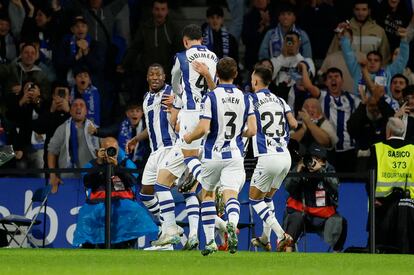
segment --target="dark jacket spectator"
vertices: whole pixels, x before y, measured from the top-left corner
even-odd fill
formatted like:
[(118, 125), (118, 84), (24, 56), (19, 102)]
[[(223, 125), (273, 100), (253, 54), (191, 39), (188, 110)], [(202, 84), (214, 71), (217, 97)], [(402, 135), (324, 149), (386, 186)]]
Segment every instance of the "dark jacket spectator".
[(208, 49), (212, 51), (216, 54), (218, 58), (229, 57), (235, 59), (237, 63), (239, 59), (238, 52), (238, 44), (234, 36), (228, 32), (226, 28), (223, 24), (224, 20), (224, 13), (222, 7), (209, 7), (206, 13), (207, 23), (202, 24), (203, 40), (203, 45), (207, 46)]
[(10, 63), (16, 58), (17, 54), (17, 47), (16, 40), (10, 31), (10, 20), (7, 15), (0, 15), (0, 64), (6, 64)]
[(166, 72), (170, 72), (172, 67), (174, 54), (181, 49), (181, 36), (179, 31), (172, 20), (168, 16), (168, 5), (166, 1), (160, 1), (154, 1), (152, 12), (152, 18), (142, 23), (134, 37), (133, 41), (126, 54), (123, 60), (123, 66), (126, 71), (138, 72), (139, 73), (145, 75), (149, 66), (153, 63), (159, 63), (164, 67)]
[(39, 87), (41, 91), (41, 96), (42, 100), (46, 100), (50, 98), (49, 86), (49, 82), (46, 75), (44, 73), (35, 63), (38, 56), (38, 52), (34, 44), (27, 43), (22, 45), (21, 50), (20, 58), (10, 64), (4, 64), (0, 65), (0, 83), (6, 98), (10, 97), (14, 97), (22, 91), (22, 85), (29, 81), (36, 83)]
[(298, 25), (308, 34), (310, 41), (311, 45), (318, 45), (312, 48), (312, 56), (314, 60), (320, 60), (325, 58), (327, 51), (333, 37), (334, 32), (333, 31), (338, 23), (337, 19), (338, 17), (336, 13), (335, 8), (331, 5), (320, 0), (315, 1), (306, 1), (308, 2), (305, 6), (300, 15), (298, 15)]
[(72, 35), (65, 37), (56, 52), (54, 60), (58, 75), (58, 79), (62, 81), (66, 80), (67, 74), (69, 70), (86, 67), (90, 70), (92, 80), (98, 87), (103, 81), (103, 76), (105, 61), (105, 51), (101, 43), (93, 39), (88, 33), (88, 29), (87, 21), (82, 17), (75, 17), (72, 23), (71, 32), (72, 30)]
[(264, 36), (270, 27), (271, 25), (271, 17), (269, 13), (268, 6), (268, 1), (255, 0), (251, 9), (245, 14), (243, 21), (242, 36), (242, 40), (246, 48), (244, 60), (245, 65), (247, 70), (251, 71), (258, 60), (258, 54), (260, 46)]
[(404, 1), (395, 1), (385, 0), (381, 2), (379, 12), (375, 19), (377, 24), (379, 24), (384, 30), (387, 36), (389, 42), (390, 48), (391, 53), (399, 46), (400, 42), (400, 37), (398, 34), (398, 27), (406, 28), (410, 21), (412, 12), (409, 11), (406, 6)]

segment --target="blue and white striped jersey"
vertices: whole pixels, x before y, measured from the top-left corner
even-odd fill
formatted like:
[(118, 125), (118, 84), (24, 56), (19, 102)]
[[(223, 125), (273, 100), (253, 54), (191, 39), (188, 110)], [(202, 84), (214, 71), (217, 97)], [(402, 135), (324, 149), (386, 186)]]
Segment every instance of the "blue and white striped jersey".
[(200, 106), (202, 98), (207, 89), (207, 83), (203, 76), (196, 72), (190, 64), (194, 61), (202, 62), (208, 66), (210, 74), (214, 79), (216, 72), (216, 67), (218, 60), (216, 54), (212, 52), (202, 45), (196, 45), (182, 52), (177, 53), (175, 57), (175, 63), (172, 69), (172, 84), (174, 92), (182, 96), (183, 104), (183, 110), (200, 110)]
[(203, 99), (203, 105), (200, 119), (211, 119), (210, 131), (205, 139), (203, 157), (203, 159), (210, 160), (223, 160), (243, 158), (244, 144), (242, 139), (242, 135), (248, 116), (254, 114), (250, 97), (231, 84), (221, 84), (213, 91), (208, 93)]
[(165, 147), (170, 147), (174, 144), (176, 139), (176, 135), (170, 123), (170, 114), (165, 111), (161, 104), (162, 98), (164, 94), (168, 95), (172, 93), (172, 87), (166, 84), (159, 92), (155, 93), (147, 92), (144, 97), (143, 108), (144, 113), (150, 142), (151, 152), (154, 153), (159, 149)]
[(253, 138), (253, 148), (255, 157), (272, 154), (283, 153), (288, 151), (287, 146), (290, 137), (289, 132), (290, 128), (286, 116), (287, 113), (291, 112), (291, 109), (287, 103), (281, 98), (274, 95), (267, 89), (262, 89), (252, 95), (253, 101), (253, 106), (257, 123), (257, 134)]
[(338, 142), (336, 143), (335, 150), (338, 152), (347, 151), (354, 148), (354, 142), (351, 138), (347, 130), (347, 122), (352, 114), (360, 104), (360, 99), (352, 94), (344, 91), (339, 97), (335, 97), (331, 95), (326, 90), (322, 90), (319, 99), (321, 104), (322, 110), (326, 118), (331, 122), (335, 129), (338, 137)]

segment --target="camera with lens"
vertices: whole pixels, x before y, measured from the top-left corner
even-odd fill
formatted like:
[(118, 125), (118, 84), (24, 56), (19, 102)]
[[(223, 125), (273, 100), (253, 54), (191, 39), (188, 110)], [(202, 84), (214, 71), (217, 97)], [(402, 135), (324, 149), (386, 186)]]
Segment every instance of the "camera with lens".
[(286, 43), (288, 46), (292, 46), (294, 43), (293, 37), (289, 36), (287, 36), (286, 39)]
[(317, 160), (311, 155), (310, 154), (306, 154), (303, 158), (302, 160), (305, 167), (309, 169), (314, 168), (316, 165), (317, 164)]
[(115, 157), (117, 153), (117, 149), (114, 147), (108, 147), (105, 152), (105, 153), (107, 156), (108, 157)]

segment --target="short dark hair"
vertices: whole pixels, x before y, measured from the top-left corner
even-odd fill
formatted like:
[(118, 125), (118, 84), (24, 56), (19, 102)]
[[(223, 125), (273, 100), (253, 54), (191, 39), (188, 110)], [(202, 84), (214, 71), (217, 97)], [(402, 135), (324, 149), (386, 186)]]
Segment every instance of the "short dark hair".
[(264, 85), (268, 86), (271, 83), (272, 79), (272, 72), (267, 68), (261, 65), (257, 65), (259, 66), (255, 66), (254, 71), (253, 73), (261, 79)]
[(372, 7), (371, 6), (370, 0), (355, 0), (353, 4), (353, 8), (355, 8), (356, 5), (360, 4), (364, 4), (368, 5), (368, 8)]
[(335, 67), (332, 67), (328, 69), (325, 74), (325, 78), (326, 80), (326, 76), (330, 73), (339, 73), (341, 77), (342, 78), (343, 78), (343, 74), (341, 70), (339, 68)]
[(377, 50), (371, 50), (373, 51), (369, 51), (366, 56), (368, 57), (370, 55), (375, 55), (379, 57), (380, 57), (381, 63), (383, 59), (383, 58), (382, 54)]
[(33, 47), (36, 51), (37, 49), (37, 48), (34, 42), (25, 42), (21, 44), (20, 48), (20, 52), (24, 52), (22, 51), (27, 47)]
[(156, 3), (167, 4), (168, 6), (168, 1), (166, 0), (153, 0), (152, 6), (153, 5)]
[(288, 36), (289, 35), (293, 35), (297, 36), (298, 40), (301, 40), (301, 36), (300, 35), (297, 31), (291, 30), (292, 31), (288, 31), (285, 35), (284, 37)]
[(220, 59), (217, 65), (217, 75), (220, 79), (225, 80), (230, 80), (236, 78), (237, 74), (237, 64), (235, 60), (233, 58), (229, 57), (225, 57), (221, 59)]
[(296, 15), (297, 13), (296, 6), (290, 3), (284, 2), (280, 4), (278, 9), (277, 10), (277, 16), (284, 12), (291, 12)]
[(391, 79), (391, 83), (395, 78), (400, 78), (404, 79), (405, 83), (407, 84), (405, 85), (409, 85), (409, 81), (403, 74), (399, 73), (398, 73), (394, 75), (393, 75)]
[(125, 111), (129, 111), (129, 110), (138, 108), (139, 109), (142, 111), (143, 109), (143, 105), (141, 103), (135, 102), (131, 102), (127, 104), (125, 108)]
[(190, 24), (186, 26), (185, 26), (182, 31), (182, 36), (188, 37), (191, 40), (198, 40), (202, 39), (202, 32), (201, 27), (195, 24)]
[(219, 16), (220, 17), (224, 17), (224, 13), (222, 8), (219, 6), (212, 6), (208, 8), (206, 12), (206, 17), (211, 17), (215, 15)]
[(162, 65), (158, 63), (152, 63), (148, 68), (147, 72), (148, 72), (150, 68), (159, 68), (165, 73), (164, 69)]
[(52, 84), (51, 88), (52, 94), (54, 93), (55, 89), (59, 87), (64, 88), (68, 88), (66, 89), (70, 90), (70, 88), (67, 82), (65, 81), (54, 81)]

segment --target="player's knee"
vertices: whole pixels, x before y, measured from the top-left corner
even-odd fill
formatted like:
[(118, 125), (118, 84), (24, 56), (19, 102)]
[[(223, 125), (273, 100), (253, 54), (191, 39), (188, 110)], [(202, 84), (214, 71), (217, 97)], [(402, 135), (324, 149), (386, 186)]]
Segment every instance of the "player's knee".
[(160, 169), (158, 173), (157, 182), (162, 185), (168, 186), (172, 186), (174, 181), (176, 178), (172, 173), (165, 169)]

